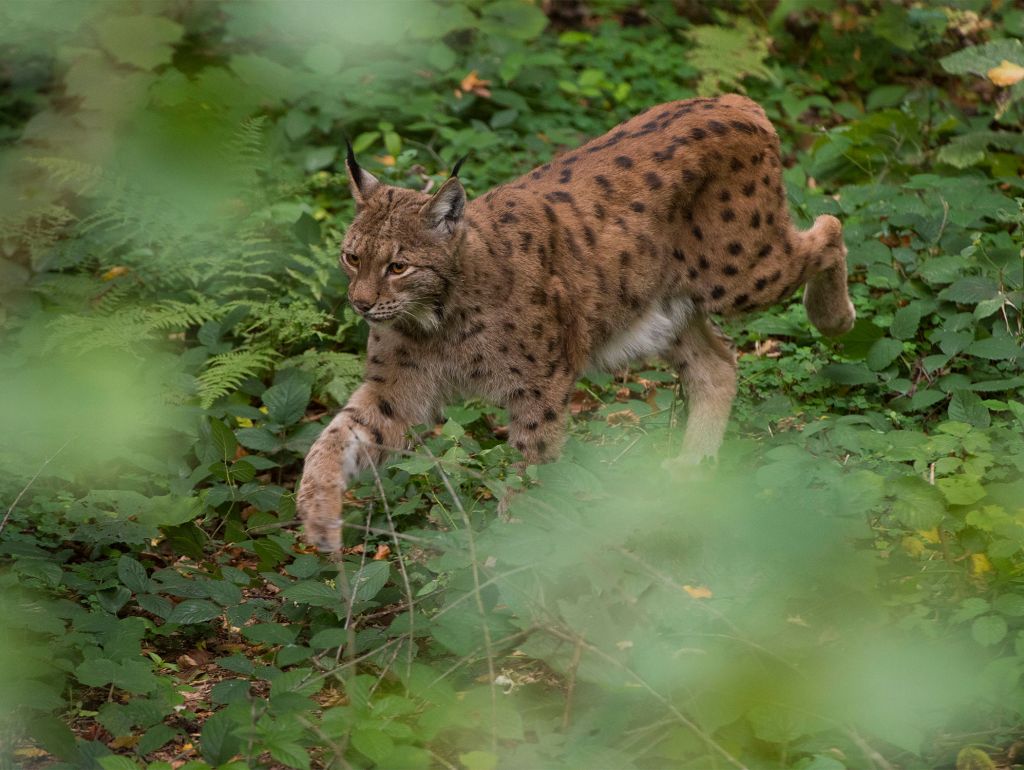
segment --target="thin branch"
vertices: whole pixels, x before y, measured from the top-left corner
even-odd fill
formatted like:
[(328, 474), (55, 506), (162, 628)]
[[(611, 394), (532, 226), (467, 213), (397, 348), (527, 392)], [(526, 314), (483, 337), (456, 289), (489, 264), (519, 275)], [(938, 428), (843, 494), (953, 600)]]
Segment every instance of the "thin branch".
[(20, 500), (45, 469), (76, 437), (71, 437), (52, 455), (44, 461), (32, 477), (17, 495), (9, 507), (0, 523), (0, 533), (1, 535)]

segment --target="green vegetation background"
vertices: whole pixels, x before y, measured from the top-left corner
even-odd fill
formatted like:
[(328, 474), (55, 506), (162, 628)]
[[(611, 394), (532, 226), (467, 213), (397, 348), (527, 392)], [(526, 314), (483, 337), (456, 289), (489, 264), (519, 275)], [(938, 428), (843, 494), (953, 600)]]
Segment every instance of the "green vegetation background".
[[(1024, 407), (1021, 403), (1024, 10), (1009, 1), (553, 2), (545, 8), (518, 0), (418, 3), (153, 2), (17, 2), (0, 4), (0, 738), (0, 767), (129, 768), (690, 768), (935, 770), (1012, 766), (1024, 719)], [(518, 478), (499, 434), (505, 415), (483, 403), (453, 405), (440, 428), (423, 427), (413, 451), (357, 486), (348, 509), (345, 556), (333, 562), (301, 548), (292, 493), (304, 450), (360, 378), (366, 329), (347, 307), (336, 247), (353, 211), (338, 155), (346, 133), (375, 175), (416, 188), (441, 180), (455, 158), (470, 153), (463, 177), (474, 196), (656, 102), (740, 89), (762, 103), (783, 136), (790, 206), (803, 224), (825, 211), (844, 220), (858, 326), (837, 343), (816, 336), (797, 303), (729, 324), (742, 350), (740, 395), (719, 469), (687, 481), (661, 472), (686, 412), (671, 374), (658, 365), (581, 382), (565, 459)], [(497, 499), (525, 484), (506, 519), (496, 515)]]

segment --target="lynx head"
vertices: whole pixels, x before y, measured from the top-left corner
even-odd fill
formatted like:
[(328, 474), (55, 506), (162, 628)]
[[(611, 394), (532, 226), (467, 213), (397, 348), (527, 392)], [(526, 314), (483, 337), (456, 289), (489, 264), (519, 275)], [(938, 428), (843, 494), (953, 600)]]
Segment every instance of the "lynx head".
[(464, 231), (463, 217), (466, 201), (465, 191), (457, 177), (462, 160), (455, 167), (450, 178), (432, 195), (387, 185), (359, 166), (349, 146), (347, 161), (348, 176), (358, 211), (342, 243), (341, 262), (350, 279), (348, 294), (354, 309), (372, 323), (393, 323), (430, 330), (438, 328), (447, 289), (458, 274), (457, 253)]

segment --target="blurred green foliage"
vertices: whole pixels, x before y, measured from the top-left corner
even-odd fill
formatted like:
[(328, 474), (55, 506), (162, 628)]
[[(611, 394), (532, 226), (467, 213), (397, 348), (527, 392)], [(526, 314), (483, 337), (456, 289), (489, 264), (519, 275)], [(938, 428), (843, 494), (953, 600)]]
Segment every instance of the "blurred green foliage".
[[(965, 770), (1005, 765), (1024, 718), (1024, 469), (1022, 88), (989, 76), (1003, 61), (1024, 66), (1024, 12), (1008, 3), (958, 2), (561, 2), (547, 8), (518, 0), (396, 3), (156, 2), (129, 5), (74, 1), (0, 5), (0, 502), (0, 767), (135, 768), (680, 768)], [(304, 451), (360, 379), (366, 329), (347, 307), (336, 247), (353, 212), (337, 150), (349, 136), (368, 169), (393, 183), (422, 188), (468, 151), (463, 177), (476, 195), (656, 102), (739, 88), (763, 103), (784, 139), (790, 205), (802, 223), (829, 212), (844, 220), (858, 326), (836, 344), (813, 333), (798, 303), (734, 323), (743, 380), (729, 439), (717, 470), (674, 479), (659, 469), (678, 442), (685, 407), (663, 367), (592, 377), (578, 387), (571, 441), (561, 462), (516, 474), (515, 453), (494, 435), (503, 412), (476, 402), (452, 405), (442, 426), (353, 491), (344, 557), (332, 562), (297, 546), (292, 492)], [(496, 501), (522, 487), (502, 518)]]

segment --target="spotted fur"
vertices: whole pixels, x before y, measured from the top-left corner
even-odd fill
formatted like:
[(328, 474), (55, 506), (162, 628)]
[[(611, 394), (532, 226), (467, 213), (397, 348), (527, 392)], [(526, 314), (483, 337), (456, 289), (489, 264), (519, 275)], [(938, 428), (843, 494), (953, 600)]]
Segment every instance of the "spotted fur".
[(443, 404), (467, 394), (487, 398), (507, 408), (510, 416), (509, 440), (531, 464), (556, 457), (563, 442), (568, 403), (578, 377), (588, 368), (618, 367), (636, 358), (660, 353), (677, 369), (691, 404), (682, 455), (690, 463), (718, 452), (735, 392), (736, 370), (734, 349), (707, 316), (729, 316), (770, 307), (806, 284), (804, 300), (810, 319), (824, 334), (837, 335), (849, 330), (855, 316), (847, 294), (845, 252), (839, 221), (821, 215), (809, 231), (795, 229), (788, 214), (777, 135), (761, 108), (744, 97), (729, 95), (714, 99), (695, 99), (656, 106), (572, 151), (468, 203), (460, 181), (454, 175), (433, 195), (383, 185), (349, 157), (349, 172), (358, 212), (343, 243), (343, 263), (350, 277), (349, 299), (371, 324), (366, 381), (318, 438), (308, 454), (298, 501), (309, 540), (325, 550), (338, 549), (342, 494), (354, 474), (383, 461), (389, 451), (403, 446), (408, 427), (433, 420)]

